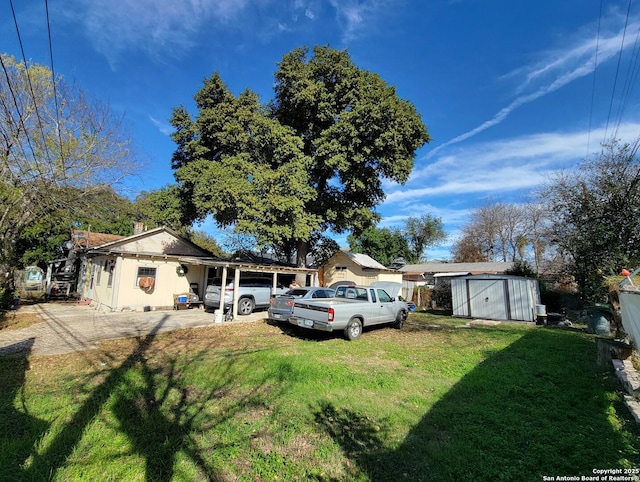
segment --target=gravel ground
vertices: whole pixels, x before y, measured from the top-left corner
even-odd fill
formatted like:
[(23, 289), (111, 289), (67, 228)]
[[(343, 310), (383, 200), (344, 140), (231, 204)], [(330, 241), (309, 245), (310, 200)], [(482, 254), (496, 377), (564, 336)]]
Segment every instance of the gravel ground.
[(136, 337), (188, 328), (207, 327), (223, 327), (227, 325), (264, 320), (266, 316), (266, 311), (257, 312), (247, 316), (239, 317), (230, 322), (214, 323), (214, 315), (201, 309), (196, 309), (173, 311), (125, 312), (102, 312), (89, 305), (83, 305), (75, 303), (42, 303), (18, 307), (18, 313), (35, 313), (42, 321), (20, 329), (7, 329), (0, 331), (0, 356), (15, 355), (30, 353), (36, 355), (56, 355), (97, 348), (97, 343), (104, 340)]

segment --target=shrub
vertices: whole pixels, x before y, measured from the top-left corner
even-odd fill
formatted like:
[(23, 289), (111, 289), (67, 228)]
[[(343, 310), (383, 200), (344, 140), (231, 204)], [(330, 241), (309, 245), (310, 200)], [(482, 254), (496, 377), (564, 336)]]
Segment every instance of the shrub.
[(532, 265), (526, 261), (517, 260), (513, 263), (512, 267), (505, 271), (505, 275), (511, 275), (537, 279), (538, 276), (534, 269)]
[(439, 283), (433, 290), (432, 295), (432, 299), (435, 303), (436, 307), (443, 310), (452, 310), (452, 291), (450, 282), (445, 282), (443, 283)]
[(12, 307), (14, 303), (14, 293), (12, 289), (6, 288), (0, 288), (0, 309), (6, 310)]

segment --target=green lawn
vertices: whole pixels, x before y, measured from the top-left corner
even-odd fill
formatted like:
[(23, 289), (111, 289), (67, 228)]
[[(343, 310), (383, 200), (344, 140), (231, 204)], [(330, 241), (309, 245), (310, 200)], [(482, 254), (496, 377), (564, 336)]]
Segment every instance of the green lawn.
[(402, 331), (389, 328), (366, 331), (358, 342), (348, 342), (337, 336), (300, 334), (261, 322), (202, 329), (102, 344), (100, 350), (66, 356), (0, 360), (0, 480), (229, 481), (233, 480), (492, 481), (542, 481), (544, 476), (591, 476), (593, 469), (640, 467), (640, 433), (624, 407), (614, 377), (596, 366), (595, 339), (579, 332), (511, 324), (489, 327), (461, 328), (462, 320), (414, 313)]

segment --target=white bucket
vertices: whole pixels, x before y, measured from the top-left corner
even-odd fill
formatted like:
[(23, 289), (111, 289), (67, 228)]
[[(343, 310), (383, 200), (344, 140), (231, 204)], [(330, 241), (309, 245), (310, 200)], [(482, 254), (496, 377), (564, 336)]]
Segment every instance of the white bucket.
[(221, 323), (222, 321), (222, 314), (221, 310), (215, 310), (214, 313), (214, 323)]
[(546, 305), (536, 305), (536, 315), (541, 316), (545, 316), (546, 314)]

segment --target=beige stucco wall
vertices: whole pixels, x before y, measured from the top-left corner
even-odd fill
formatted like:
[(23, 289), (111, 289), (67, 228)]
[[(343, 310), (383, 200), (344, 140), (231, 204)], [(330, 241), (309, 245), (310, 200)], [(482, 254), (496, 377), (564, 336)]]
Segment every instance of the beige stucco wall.
[(402, 282), (402, 273), (390, 270), (384, 270), (366, 269), (356, 263), (343, 253), (339, 252), (329, 259), (324, 268), (324, 285), (328, 286), (335, 282), (346, 280), (353, 281), (357, 284), (362, 285), (368, 285), (376, 281), (385, 281)]
[[(198, 265), (187, 265), (188, 271), (185, 276), (179, 276), (176, 271), (180, 263), (176, 260), (139, 257), (117, 256), (110, 256), (116, 263), (111, 287), (108, 286), (108, 272), (103, 271), (105, 257), (97, 257), (92, 259), (92, 265), (98, 267), (94, 273), (94, 283), (92, 293), (87, 293), (87, 297), (91, 298), (97, 305), (110, 310), (121, 310), (126, 309), (137, 310), (173, 307), (173, 295), (190, 291), (190, 283), (198, 283), (201, 298), (204, 291), (205, 275), (205, 267)], [(154, 268), (156, 272), (154, 288), (148, 292), (140, 288), (137, 283), (138, 271), (140, 267), (147, 268)], [(98, 276), (99, 271), (103, 272)]]
[[(87, 291), (85, 296), (104, 306), (110, 307), (115, 285), (115, 275), (117, 267), (117, 261), (115, 257), (104, 256), (100, 256), (91, 259), (88, 265), (87, 284), (85, 288)], [(109, 272), (105, 270), (105, 260), (113, 264), (113, 276), (111, 286), (109, 286)]]

